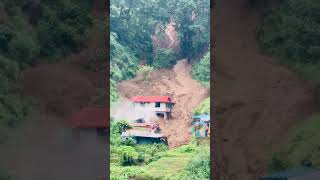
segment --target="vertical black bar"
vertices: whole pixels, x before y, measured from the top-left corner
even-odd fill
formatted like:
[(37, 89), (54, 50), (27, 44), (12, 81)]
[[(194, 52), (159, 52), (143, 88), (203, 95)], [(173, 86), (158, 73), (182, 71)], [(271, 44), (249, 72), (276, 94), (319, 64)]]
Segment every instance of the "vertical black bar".
[(105, 79), (106, 85), (106, 99), (107, 109), (106, 120), (108, 132), (107, 135), (106, 152), (106, 162), (105, 160), (106, 168), (106, 178), (104, 179), (109, 180), (110, 178), (110, 76), (109, 78), (110, 74), (110, 0), (106, 0), (105, 5), (106, 12), (105, 17), (106, 23), (105, 42), (105, 49), (107, 53), (106, 62), (107, 63), (106, 67), (106, 81)]

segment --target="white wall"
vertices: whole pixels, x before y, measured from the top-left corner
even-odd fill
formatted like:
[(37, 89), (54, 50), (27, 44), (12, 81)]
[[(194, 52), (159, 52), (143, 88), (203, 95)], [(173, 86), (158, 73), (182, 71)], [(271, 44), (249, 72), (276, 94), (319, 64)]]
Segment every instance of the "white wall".
[(170, 110), (171, 109), (166, 107), (166, 103), (160, 103), (160, 107), (155, 107), (155, 103), (143, 103), (145, 104), (138, 103), (134, 103), (134, 106), (136, 110), (139, 110), (144, 109), (148, 111), (157, 112), (155, 111), (169, 112)]

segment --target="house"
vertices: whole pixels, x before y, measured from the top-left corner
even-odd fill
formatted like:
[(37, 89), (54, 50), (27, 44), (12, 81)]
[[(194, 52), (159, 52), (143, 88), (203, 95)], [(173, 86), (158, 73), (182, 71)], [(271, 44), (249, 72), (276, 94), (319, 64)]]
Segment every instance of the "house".
[(135, 112), (144, 112), (144, 114), (149, 114), (150, 112), (154, 115), (156, 115), (164, 118), (165, 119), (169, 119), (173, 116), (171, 116), (172, 110), (174, 106), (175, 102), (168, 96), (136, 96), (130, 99), (133, 104)]
[(80, 129), (96, 129), (98, 133), (98, 134), (105, 133), (109, 128), (109, 120), (108, 115), (107, 108), (103, 107), (87, 107), (89, 108), (84, 108), (79, 111), (75, 112), (72, 114), (67, 118), (67, 123), (70, 127)]

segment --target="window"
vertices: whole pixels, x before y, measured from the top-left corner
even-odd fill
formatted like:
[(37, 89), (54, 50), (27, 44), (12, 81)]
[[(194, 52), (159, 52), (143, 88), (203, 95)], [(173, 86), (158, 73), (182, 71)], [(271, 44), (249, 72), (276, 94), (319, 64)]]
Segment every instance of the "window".
[(160, 102), (156, 102), (155, 105), (155, 107), (160, 107)]
[(140, 106), (145, 107), (145, 103), (144, 102), (140, 102)]

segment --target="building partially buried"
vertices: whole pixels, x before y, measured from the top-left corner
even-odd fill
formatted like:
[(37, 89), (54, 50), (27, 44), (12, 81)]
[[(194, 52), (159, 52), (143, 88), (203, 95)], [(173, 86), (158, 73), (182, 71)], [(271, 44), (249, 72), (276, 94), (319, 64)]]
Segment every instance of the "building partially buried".
[(172, 112), (175, 102), (168, 96), (136, 96), (130, 99), (133, 104), (135, 111), (151, 112), (158, 116), (165, 118), (163, 119), (168, 119), (172, 118)]

